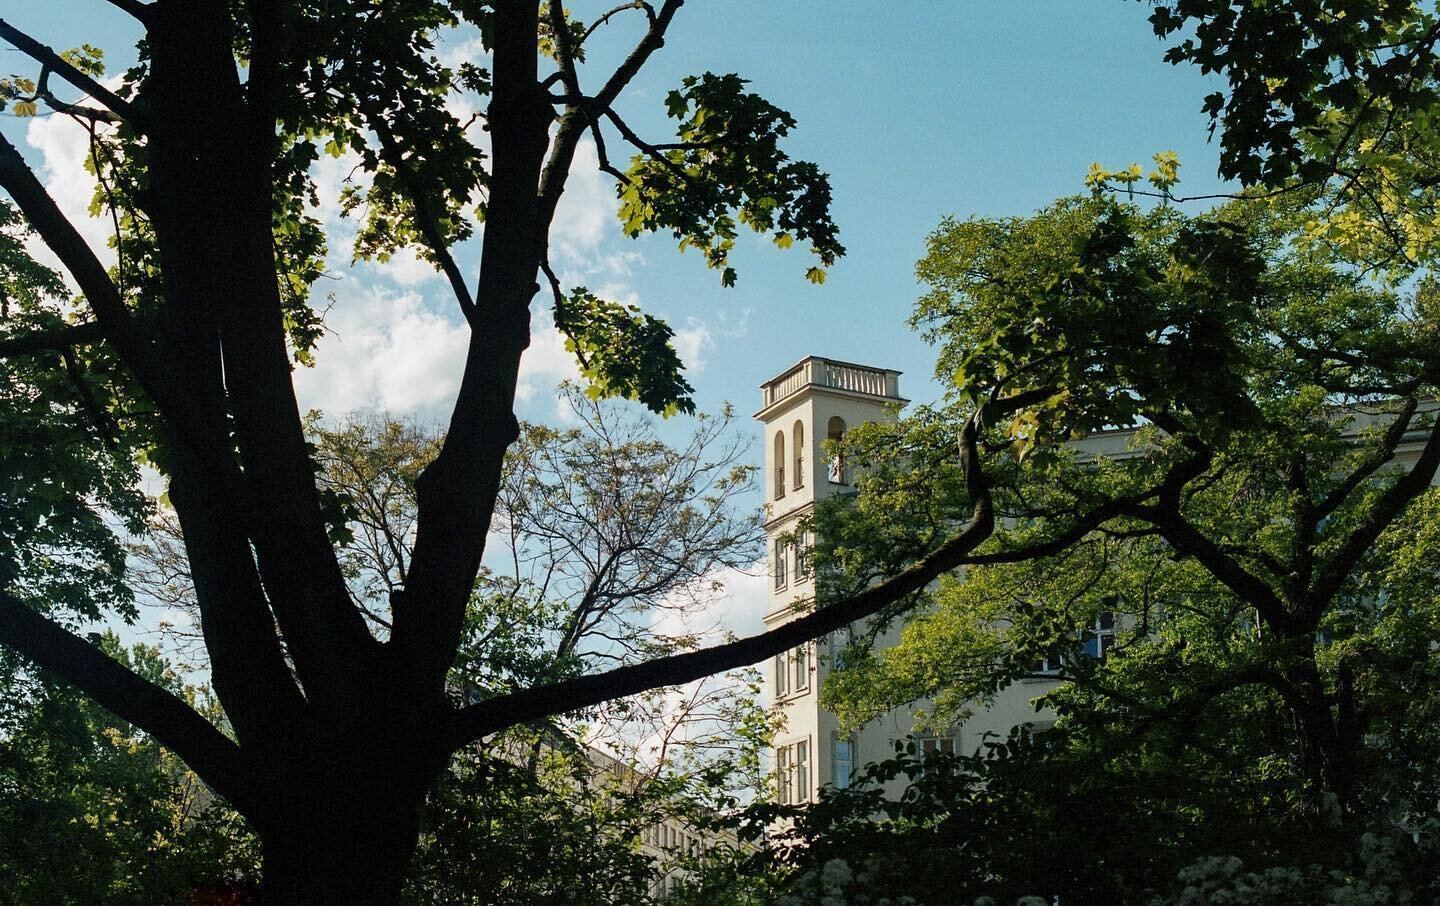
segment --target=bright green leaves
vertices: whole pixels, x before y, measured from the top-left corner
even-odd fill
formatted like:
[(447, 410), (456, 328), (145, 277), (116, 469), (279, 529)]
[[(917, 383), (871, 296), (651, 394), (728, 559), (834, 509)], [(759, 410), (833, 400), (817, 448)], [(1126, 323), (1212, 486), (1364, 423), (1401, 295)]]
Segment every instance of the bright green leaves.
[(1275, 187), (1294, 177), (1308, 180), (1329, 178), (1334, 163), (1310, 144), (1345, 135), (1358, 137), (1396, 117), (1403, 121), (1411, 112), (1432, 109), (1439, 99), (1433, 68), (1437, 37), (1434, 10), (1412, 0), (1307, 0), (1285, 3), (1221, 0), (1188, 0), (1157, 4), (1150, 17), (1155, 33), (1162, 38), (1185, 35), (1164, 56), (1172, 64), (1187, 62), (1225, 77), (1228, 90), (1208, 95), (1203, 108), (1220, 132), (1222, 176)]
[(1222, 176), (1269, 190), (1270, 197), (1280, 198), (1305, 182), (1326, 192), (1330, 199), (1315, 210), (1308, 229), (1309, 239), (1340, 251), (1347, 259), (1394, 282), (1405, 282), (1416, 268), (1432, 267), (1439, 251), (1436, 211), (1440, 211), (1440, 138), (1435, 110), (1440, 109), (1440, 81), (1434, 63), (1440, 39), (1435, 6), (1407, 0), (1308, 0), (1286, 3), (1221, 0), (1189, 0), (1157, 4), (1151, 18), (1157, 36), (1176, 40), (1165, 56), (1172, 63), (1188, 62), (1227, 81), (1226, 89), (1209, 95), (1204, 108), (1219, 131)]
[(34, 117), (38, 111), (36, 102), (37, 94), (37, 84), (31, 79), (17, 75), (13, 75), (7, 78), (0, 79), (0, 112), (8, 108), (15, 117)]
[[(549, 59), (559, 61), (561, 57), (561, 45), (553, 28), (547, 10), (542, 2), (542, 9), (540, 13), (537, 45), (541, 55)], [(570, 10), (565, 8), (563, 14), (568, 35), (568, 45), (574, 63), (582, 63), (586, 60), (582, 40), (585, 35), (586, 27), (584, 23), (571, 17)]]
[(587, 393), (594, 398), (619, 397), (638, 401), (654, 412), (666, 415), (693, 412), (692, 388), (683, 375), (683, 365), (671, 342), (673, 331), (665, 322), (642, 312), (637, 308), (599, 299), (584, 287), (577, 287), (555, 305), (555, 323), (565, 336), (567, 349), (576, 355), (588, 385)]
[(99, 78), (104, 75), (105, 69), (103, 60), (104, 52), (101, 48), (85, 43), (76, 48), (61, 52), (59, 56), (66, 62), (85, 74), (94, 78)]
[[(258, 844), (237, 814), (209, 792), (179, 758), (152, 737), (88, 700), (81, 691), (51, 675), (19, 668), (12, 653), (0, 651), (0, 851), (5, 852), (6, 896), (14, 903), (110, 903), (116, 906), (183, 902), (196, 898), (196, 891), (234, 890), (259, 875)], [(112, 632), (89, 634), (89, 641), (118, 663), (189, 702), (219, 724), (224, 720), (205, 689), (185, 685), (158, 649), (139, 644), (127, 649)]]
[[(37, 101), (43, 97), (49, 97), (45, 76), (41, 78), (39, 85), (33, 79), (18, 75), (12, 75), (6, 78), (0, 78), (0, 111), (9, 108), (13, 115), (23, 118), (36, 116), (38, 112)], [(86, 75), (97, 78), (104, 75), (103, 51), (95, 46), (84, 44), (79, 47), (61, 52), (59, 57)]]
[(488, 21), (489, 12), (479, 4), (432, 2), (399, 3), (377, 17), (371, 4), (357, 0), (338, 0), (319, 6), (305, 7), (292, 24), (295, 46), (325, 47), (325, 55), (308, 55), (296, 63), (294, 90), (281, 114), (282, 131), (296, 143), (322, 145), (325, 154), (338, 158), (352, 152), (360, 161), (356, 173), (369, 177), (347, 181), (340, 198), (342, 213), (362, 219), (354, 244), (355, 259), (386, 261), (401, 248), (418, 247), (421, 257), (434, 262), (436, 246), (446, 247), (471, 237), (488, 176), (484, 154), (465, 132), (474, 120), (459, 111), (479, 108), (478, 101), (490, 92), (489, 70), (468, 60), (442, 64), (436, 46), (440, 36), (476, 16)]
[(729, 259), (741, 225), (759, 233), (774, 233), (776, 245), (786, 249), (797, 240), (807, 241), (820, 264), (807, 270), (807, 280), (823, 283), (824, 272), (844, 251), (829, 212), (831, 195), (827, 177), (812, 163), (791, 160), (779, 144), (795, 125), (794, 117), (745, 89), (746, 81), (735, 74), (707, 74), (686, 77), (681, 87), (666, 96), (667, 115), (679, 122), (677, 142), (652, 146), (632, 159), (625, 181), (618, 186), (622, 227), (628, 236), (668, 229), (679, 241), (682, 250), (693, 246), (701, 252), (708, 266), (721, 271), (723, 285), (733, 285), (736, 275)]
[(1232, 368), (1253, 325), (1252, 311), (1259, 300), (1261, 261), (1242, 231), (1220, 220), (1187, 221), (1165, 208), (1148, 213), (1101, 198), (1063, 200), (1031, 218), (943, 223), (929, 239), (929, 254), (917, 265), (917, 275), (932, 288), (919, 302), (911, 322), (941, 347), (937, 373), (973, 404), (988, 402), (1009, 420), (1008, 431), (1022, 457), (1045, 452), (1069, 440), (1106, 427), (1128, 425), (1161, 412), (1190, 415), (1208, 430), (1225, 430), (1249, 409)]
[[(1133, 196), (1135, 186), (1141, 179), (1143, 171), (1139, 163), (1120, 170), (1107, 170), (1099, 162), (1092, 163), (1085, 178), (1085, 185), (1096, 195), (1119, 188)], [(1155, 169), (1144, 175), (1145, 180), (1161, 195), (1169, 199), (1172, 188), (1178, 184), (1180, 162), (1177, 154), (1171, 150), (1154, 154)]]

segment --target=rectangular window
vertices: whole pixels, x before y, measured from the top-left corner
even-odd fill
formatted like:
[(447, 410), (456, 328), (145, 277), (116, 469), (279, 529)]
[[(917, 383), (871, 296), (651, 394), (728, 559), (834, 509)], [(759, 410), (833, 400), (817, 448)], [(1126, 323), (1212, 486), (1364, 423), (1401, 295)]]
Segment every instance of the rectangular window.
[(792, 800), (791, 793), (790, 747), (783, 746), (776, 749), (776, 768), (778, 788), (778, 799), (781, 804), (790, 804)]
[(809, 800), (810, 784), (808, 742), (802, 741), (795, 744), (795, 756), (794, 760), (795, 772), (795, 795), (796, 801), (803, 802)]
[(811, 571), (810, 564), (810, 551), (812, 544), (810, 536), (807, 532), (797, 543), (795, 555), (795, 569), (797, 581), (802, 581), (810, 576)]
[(1115, 646), (1116, 636), (1114, 614), (1110, 612), (1102, 612), (1096, 618), (1091, 628), (1086, 635), (1083, 648), (1086, 655), (1103, 661), (1107, 655)]
[(832, 739), (832, 785), (837, 789), (846, 789), (850, 786), (854, 767), (854, 742), (849, 738), (834, 735)]
[(792, 689), (797, 692), (808, 690), (809, 682), (809, 643), (803, 643), (791, 651), (792, 677)]
[(935, 753), (954, 754), (954, 739), (951, 735), (940, 737), (923, 737), (917, 740), (917, 746), (921, 753), (928, 756)]
[(811, 779), (810, 770), (810, 752), (808, 739), (776, 748), (776, 770), (778, 798), (781, 804), (798, 804), (809, 800)]
[(1059, 655), (1043, 659), (1031, 665), (1028, 673), (1058, 676), (1063, 673), (1063, 662)]
[(789, 695), (789, 681), (790, 671), (788, 661), (788, 652), (783, 652), (774, 657), (775, 693), (777, 699)]
[(789, 553), (789, 544), (784, 540), (776, 540), (774, 550), (774, 575), (775, 585), (777, 589), (786, 587), (788, 580), (787, 572)]

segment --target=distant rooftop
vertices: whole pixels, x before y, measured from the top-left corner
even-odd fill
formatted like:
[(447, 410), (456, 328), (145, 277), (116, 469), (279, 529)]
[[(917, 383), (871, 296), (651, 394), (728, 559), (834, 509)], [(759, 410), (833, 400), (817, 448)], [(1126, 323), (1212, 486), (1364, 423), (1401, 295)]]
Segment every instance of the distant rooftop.
[(762, 384), (762, 406), (756, 417), (762, 417), (767, 410), (808, 388), (818, 388), (893, 402), (908, 402), (899, 395), (898, 378), (902, 372), (861, 365), (815, 356), (808, 356), (774, 378)]

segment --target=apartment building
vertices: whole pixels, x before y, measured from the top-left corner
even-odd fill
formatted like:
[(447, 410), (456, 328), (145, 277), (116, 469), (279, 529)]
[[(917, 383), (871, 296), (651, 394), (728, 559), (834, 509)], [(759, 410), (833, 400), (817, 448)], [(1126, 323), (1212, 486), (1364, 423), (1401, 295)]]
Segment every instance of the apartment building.
[[(765, 622), (770, 629), (798, 617), (795, 605), (813, 598), (814, 585), (805, 554), (811, 539), (794, 539), (798, 526), (821, 499), (850, 491), (850, 475), (844, 461), (824, 454), (824, 442), (863, 422), (893, 419), (908, 401), (900, 395), (898, 371), (810, 356), (761, 385), (762, 405), (755, 417), (763, 426), (765, 450), (763, 479), (771, 586)], [(835, 716), (820, 705), (818, 694), (839, 646), (824, 638), (777, 656), (766, 672), (768, 689), (786, 721), (774, 742), (774, 765), (781, 802), (812, 802), (823, 785), (846, 787), (857, 767), (894, 756), (894, 743), (914, 735), (921, 750), (973, 753), (989, 738), (1004, 737), (1021, 723), (1041, 728), (1053, 721), (1053, 714), (1035, 708), (1034, 700), (1055, 689), (1058, 679), (1038, 678), (1020, 680), (1000, 692), (990, 706), (977, 711), (963, 723), (937, 735), (915, 735), (908, 707), (895, 710), (851, 734), (843, 733)], [(1095, 433), (1079, 443), (1087, 455), (1116, 460), (1142, 454), (1132, 447), (1133, 430), (1119, 429)], [(1393, 453), (1396, 467), (1412, 467), (1424, 444), (1427, 429), (1413, 425)], [(1100, 657), (1114, 640), (1116, 626), (1102, 615), (1084, 641), (1086, 654)], [(1386, 422), (1387, 416), (1346, 409), (1336, 414), (1346, 419), (1346, 433), (1357, 436)], [(1434, 415), (1440, 404), (1432, 401), (1420, 409)], [(881, 645), (897, 641), (898, 629), (880, 640)]]

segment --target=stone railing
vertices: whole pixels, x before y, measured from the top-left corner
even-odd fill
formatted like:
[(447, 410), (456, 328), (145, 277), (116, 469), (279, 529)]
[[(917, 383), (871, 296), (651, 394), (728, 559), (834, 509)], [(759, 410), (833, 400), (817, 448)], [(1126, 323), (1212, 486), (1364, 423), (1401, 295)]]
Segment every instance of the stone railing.
[(899, 399), (898, 382), (899, 372), (846, 363), (811, 356), (762, 386), (762, 407), (766, 407), (785, 399), (809, 385), (836, 389), (892, 399)]

